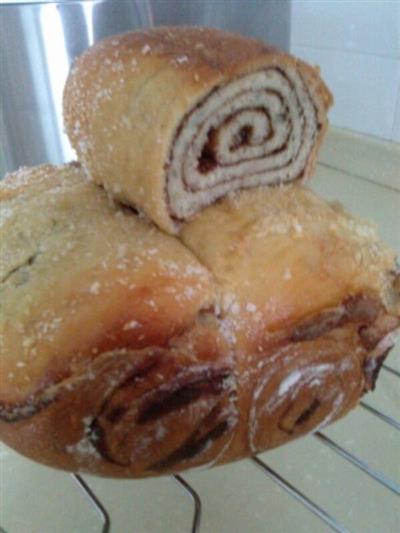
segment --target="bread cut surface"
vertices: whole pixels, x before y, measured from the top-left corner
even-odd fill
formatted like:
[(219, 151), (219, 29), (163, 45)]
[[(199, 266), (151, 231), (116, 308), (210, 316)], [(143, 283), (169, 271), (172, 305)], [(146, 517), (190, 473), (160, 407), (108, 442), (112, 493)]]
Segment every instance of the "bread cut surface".
[(54, 467), (116, 477), (143, 477), (181, 471), (190, 468), (224, 463), (274, 447), (328, 424), (355, 406), (362, 394), (372, 389), (383, 360), (393, 344), (393, 333), (399, 325), (399, 298), (395, 288), (394, 254), (378, 239), (374, 227), (321, 200), (305, 188), (292, 185), (239, 192), (206, 209), (183, 228), (180, 239), (165, 234), (140, 214), (115, 203), (104, 190), (87, 180), (79, 165), (46, 166), (17, 171), (0, 184), (1, 213), (0, 296), (1, 359), (0, 376), (0, 438), (23, 454)]
[(323, 138), (327, 124), (326, 112), (332, 102), (331, 94), (321, 79), (317, 69), (260, 41), (219, 30), (193, 27), (178, 27), (143, 30), (106, 39), (86, 51), (76, 62), (67, 81), (64, 96), (64, 114), (67, 132), (80, 160), (94, 180), (102, 184), (121, 201), (140, 208), (161, 228), (172, 233), (179, 231), (182, 223), (206, 206), (234, 190), (307, 178), (312, 173), (318, 148)]

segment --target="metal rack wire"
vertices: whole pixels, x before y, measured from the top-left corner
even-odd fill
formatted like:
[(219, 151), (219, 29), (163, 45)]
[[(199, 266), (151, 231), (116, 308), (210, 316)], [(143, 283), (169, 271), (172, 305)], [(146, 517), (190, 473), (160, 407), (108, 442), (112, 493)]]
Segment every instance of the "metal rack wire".
[[(267, 477), (321, 520), (334, 531), (341, 533), (350, 533), (347, 528), (288, 481), (261, 459), (256, 456), (250, 459), (255, 466), (262, 470)], [(388, 478), (382, 473), (373, 468), (361, 459), (318, 430), (314, 436), (322, 445), (326, 446), (345, 460), (352, 464), (385, 488), (400, 497), (400, 484)], [(95, 509), (100, 521), (99, 532), (104, 533), (111, 533), (112, 519), (108, 511), (84, 479), (79, 474), (71, 474), (72, 479), (79, 487), (91, 506)], [(190, 533), (200, 533), (201, 527), (202, 504), (200, 496), (190, 484), (180, 475), (176, 475), (172, 478), (192, 501), (193, 507), (192, 520), (190, 528)], [(371, 415), (379, 418), (385, 423), (400, 431), (400, 421), (378, 410), (363, 401), (359, 404)], [(400, 378), (400, 372), (387, 365), (383, 365), (384, 370)], [(0, 526), (0, 533), (6, 532)]]

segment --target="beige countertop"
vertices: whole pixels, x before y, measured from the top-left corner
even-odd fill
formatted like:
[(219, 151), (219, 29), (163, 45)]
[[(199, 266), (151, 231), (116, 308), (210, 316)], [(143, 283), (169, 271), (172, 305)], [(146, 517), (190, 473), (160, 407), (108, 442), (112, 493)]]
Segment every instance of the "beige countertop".
[[(260, 456), (271, 467), (354, 533), (397, 533), (400, 529), (400, 498), (344, 460), (313, 436), (309, 436)], [(339, 200), (354, 213), (376, 221), (382, 238), (400, 253), (400, 146), (362, 137), (332, 128), (320, 156), (316, 175), (309, 185), (324, 198)], [(283, 491), (249, 460), (208, 471), (196, 471), (183, 476), (199, 494), (202, 502), (201, 533), (322, 533), (331, 529)], [(88, 533), (101, 531), (101, 523), (95, 511), (68, 474), (40, 466), (19, 456), (0, 444), (0, 524), (7, 533)], [(192, 501), (173, 478), (138, 481), (114, 481), (85, 476), (86, 480), (108, 510), (112, 521), (111, 533), (177, 533), (190, 531), (193, 508)], [(382, 421), (360, 406), (344, 419), (323, 430), (325, 434), (397, 483), (400, 484), (400, 432)], [(383, 368), (375, 392), (365, 397), (365, 402), (400, 420), (400, 379)], [(400, 371), (400, 342), (387, 360), (388, 365)]]

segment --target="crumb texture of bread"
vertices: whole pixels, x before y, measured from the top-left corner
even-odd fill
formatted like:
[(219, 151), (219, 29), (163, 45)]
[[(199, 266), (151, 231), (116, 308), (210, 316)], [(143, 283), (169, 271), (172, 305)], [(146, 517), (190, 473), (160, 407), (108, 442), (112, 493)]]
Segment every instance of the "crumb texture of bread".
[(327, 129), (327, 111), (332, 103), (332, 97), (316, 69), (299, 60), (260, 41), (220, 30), (194, 27), (160, 27), (111, 37), (94, 45), (78, 58), (71, 71), (64, 92), (64, 115), (67, 133), (88, 174), (121, 201), (141, 209), (162, 229), (176, 234), (184, 222), (202, 209), (234, 190), (304, 179), (312, 174), (318, 150)]

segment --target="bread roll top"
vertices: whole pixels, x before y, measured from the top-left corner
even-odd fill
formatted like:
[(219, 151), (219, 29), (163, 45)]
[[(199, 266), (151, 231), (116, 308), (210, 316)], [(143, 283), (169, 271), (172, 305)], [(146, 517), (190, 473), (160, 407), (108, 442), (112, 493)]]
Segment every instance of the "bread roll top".
[(102, 184), (119, 200), (142, 210), (161, 228), (172, 233), (179, 231), (181, 224), (203, 208), (233, 190), (306, 178), (312, 173), (317, 149), (323, 138), (327, 124), (326, 111), (332, 102), (332, 97), (316, 70), (297, 59), (257, 40), (219, 30), (189, 27), (142, 30), (109, 38), (95, 45), (78, 58), (67, 81), (64, 96), (64, 118), (67, 132), (82, 164), (95, 181)]
[(87, 180), (79, 166), (71, 164), (60, 167), (46, 165), (32, 169), (22, 169), (8, 176), (0, 185), (1, 215), (0, 220), (1, 338), (2, 384), (0, 392), (0, 402), (19, 402), (70, 376), (82, 365), (106, 350), (121, 348), (141, 348), (150, 345), (162, 345), (189, 326), (199, 310), (208, 307), (214, 300), (211, 275), (179, 241), (162, 233), (153, 225), (137, 214), (116, 204), (103, 190)]

